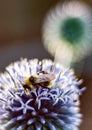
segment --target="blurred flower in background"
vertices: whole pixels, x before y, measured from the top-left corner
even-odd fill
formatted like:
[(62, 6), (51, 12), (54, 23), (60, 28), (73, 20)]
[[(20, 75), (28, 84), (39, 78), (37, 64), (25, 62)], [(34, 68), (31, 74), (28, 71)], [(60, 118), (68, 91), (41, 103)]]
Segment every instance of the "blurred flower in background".
[[(50, 60), (44, 60), (40, 61), (36, 59), (32, 60), (23, 59), (20, 61), (15, 62), (7, 67), (5, 72), (0, 74), (0, 129), (5, 130), (37, 130), (78, 130), (78, 126), (80, 125), (81, 121), (81, 115), (79, 111), (79, 97), (82, 92), (85, 88), (80, 89), (79, 86), (81, 84), (81, 80), (78, 80), (75, 75), (73, 71), (65, 68), (59, 64), (58, 63), (56, 64)], [(52, 81), (51, 75), (55, 75)]]
[(60, 62), (66, 66), (70, 66), (72, 62), (75, 62), (80, 60), (86, 56), (87, 55), (89, 55), (92, 49), (92, 35), (91, 37), (92, 31), (92, 17), (91, 13), (90, 8), (83, 3), (79, 1), (68, 1), (70, 2), (66, 2), (63, 4), (58, 4), (55, 9), (52, 9), (47, 15), (47, 16), (44, 21), (43, 30), (43, 38), (44, 44), (46, 48), (55, 58), (55, 60)]

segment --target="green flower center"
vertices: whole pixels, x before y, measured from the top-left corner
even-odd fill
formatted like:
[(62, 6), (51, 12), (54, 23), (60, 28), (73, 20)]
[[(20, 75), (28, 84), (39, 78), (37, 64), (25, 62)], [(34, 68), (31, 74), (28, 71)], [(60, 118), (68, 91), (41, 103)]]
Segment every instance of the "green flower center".
[(84, 23), (81, 19), (77, 18), (69, 18), (65, 20), (64, 20), (60, 30), (61, 32), (61, 34), (64, 39), (65, 40), (71, 43), (71, 44), (75, 44), (79, 42), (80, 42), (84, 35), (85, 31), (85, 27)]

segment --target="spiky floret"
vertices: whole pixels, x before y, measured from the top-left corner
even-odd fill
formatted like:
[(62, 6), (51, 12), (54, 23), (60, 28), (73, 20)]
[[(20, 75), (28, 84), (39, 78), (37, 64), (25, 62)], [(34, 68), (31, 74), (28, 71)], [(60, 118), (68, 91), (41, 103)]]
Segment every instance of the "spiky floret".
[[(6, 69), (5, 73), (1, 73), (0, 78), (0, 126), (1, 130), (8, 130), (6, 129), (13, 130), (64, 130), (69, 130), (74, 129), (72, 130), (77, 130), (79, 125), (80, 125), (81, 119), (81, 115), (79, 112), (79, 96), (83, 90), (78, 87), (81, 83), (81, 79), (79, 82), (74, 75), (73, 71), (64, 68), (60, 65), (55, 63), (50, 60), (45, 60), (39, 61), (36, 59), (27, 61), (27, 59), (23, 59), (23, 60), (16, 62), (13, 64), (9, 65)], [(27, 78), (32, 75), (38, 75), (38, 73), (43, 72), (43, 71), (49, 74), (52, 73), (55, 75), (55, 79), (52, 82), (50, 87), (48, 87), (48, 85), (44, 86), (38, 85), (37, 86), (33, 86), (33, 88), (28, 90), (28, 93), (26, 92), (26, 88), (23, 87)]]
[(92, 36), (91, 38), (92, 30), (92, 17), (90, 8), (83, 3), (83, 2), (75, 0), (73, 0), (71, 1), (66, 2), (63, 4), (59, 3), (56, 7), (57, 8), (52, 9), (47, 15), (48, 16), (44, 19), (43, 30), (43, 38), (44, 44), (47, 50), (54, 56), (55, 56), (57, 61), (61, 61), (61, 63), (67, 66), (68, 66), (72, 63), (70, 62), (75, 62), (80, 60), (86, 56), (87, 55), (91, 53), (92, 46), (91, 41), (92, 43)]

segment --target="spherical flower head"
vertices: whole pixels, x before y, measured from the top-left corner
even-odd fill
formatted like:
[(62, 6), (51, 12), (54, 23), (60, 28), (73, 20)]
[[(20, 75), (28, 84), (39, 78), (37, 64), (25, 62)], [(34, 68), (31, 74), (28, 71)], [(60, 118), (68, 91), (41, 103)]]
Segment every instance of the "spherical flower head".
[(22, 60), (15, 62), (7, 67), (5, 72), (0, 74), (0, 129), (3, 130), (78, 130), (78, 126), (80, 125), (81, 121), (81, 115), (79, 112), (79, 97), (82, 92), (85, 88), (79, 89), (79, 85), (81, 84), (81, 79), (79, 82), (78, 80), (74, 74), (74, 72), (61, 66), (60, 64), (52, 62), (51, 60), (44, 60), (40, 61), (36, 59), (32, 60), (22, 59)]
[(43, 30), (43, 38), (44, 44), (47, 50), (55, 57), (57, 61), (60, 61), (66, 65), (66, 66), (71, 64), (71, 62), (75, 62), (78, 61), (91, 53), (92, 47), (92, 36), (91, 38), (92, 30), (92, 17), (91, 12), (89, 7), (82, 2), (73, 0), (75, 1), (72, 1), (66, 2), (63, 4), (58, 4), (55, 9), (52, 9), (48, 14), (44, 21)]

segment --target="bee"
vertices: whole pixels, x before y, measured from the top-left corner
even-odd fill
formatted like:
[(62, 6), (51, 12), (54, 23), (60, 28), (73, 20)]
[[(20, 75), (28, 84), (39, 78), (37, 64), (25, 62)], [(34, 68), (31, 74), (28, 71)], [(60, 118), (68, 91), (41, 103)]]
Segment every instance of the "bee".
[(39, 73), (35, 76), (30, 76), (30, 77), (26, 79), (26, 82), (24, 86), (23, 85), (24, 89), (29, 89), (30, 90), (34, 88), (34, 87), (38, 88), (40, 86), (46, 88), (44, 87), (48, 87), (48, 89), (51, 84), (51, 81), (55, 79), (55, 75), (54, 74), (50, 74), (43, 71)]

